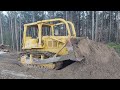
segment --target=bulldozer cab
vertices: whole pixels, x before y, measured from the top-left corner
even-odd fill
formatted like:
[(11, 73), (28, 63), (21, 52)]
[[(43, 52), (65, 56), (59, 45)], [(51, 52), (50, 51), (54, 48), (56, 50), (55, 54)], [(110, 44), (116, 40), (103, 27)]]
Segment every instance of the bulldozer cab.
[[(75, 29), (73, 23), (69, 21), (65, 21), (64, 19), (51, 19), (49, 20), (44, 20), (32, 23), (26, 24), (24, 26), (23, 42), (23, 49), (39, 48), (44, 48), (46, 41), (47, 40), (54, 40), (56, 41), (65, 43), (66, 40), (64, 40), (70, 37), (76, 37), (76, 34)], [(56, 46), (54, 45), (55, 46), (50, 46), (52, 47)]]

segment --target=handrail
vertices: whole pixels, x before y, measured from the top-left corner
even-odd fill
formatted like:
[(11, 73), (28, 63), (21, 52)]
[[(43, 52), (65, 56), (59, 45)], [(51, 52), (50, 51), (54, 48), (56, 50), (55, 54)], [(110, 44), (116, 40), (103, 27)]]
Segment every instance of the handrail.
[(29, 26), (38, 24), (42, 23), (46, 23), (50, 22), (59, 21), (63, 22), (66, 26), (67, 32), (68, 30), (68, 35), (71, 36), (71, 34), (69, 26), (67, 22), (68, 21), (64, 21), (66, 20), (59, 18), (55, 18), (57, 19), (52, 19), (39, 21), (33, 23), (25, 24), (23, 25), (25, 26)]
[[(75, 36), (76, 37), (76, 32), (75, 32), (75, 28), (72, 22), (69, 21), (66, 21), (66, 20), (60, 18), (50, 19), (49, 20), (42, 20), (42, 21), (38, 21), (33, 23), (24, 24), (24, 35), (23, 36), (24, 39), (23, 39), (23, 48), (25, 46), (25, 41), (26, 41), (26, 32), (27, 32), (27, 28), (28, 26), (32, 26), (32, 25), (38, 25), (39, 29), (41, 28), (42, 25), (46, 24), (45, 25), (49, 25), (49, 24), (47, 24), (48, 22), (60, 21), (61, 23), (58, 23), (58, 24), (52, 24), (54, 26), (54, 25), (61, 25), (61, 24), (65, 24), (66, 25), (66, 28), (68, 32), (68, 36), (72, 36), (71, 32), (70, 32), (70, 28), (69, 25), (71, 25), (72, 28), (73, 36)], [(39, 41), (39, 44), (41, 44), (41, 40)], [(39, 34), (41, 34), (41, 32), (39, 31)], [(41, 37), (38, 38), (41, 39)], [(39, 26), (40, 24), (41, 26)], [(41, 25), (41, 24), (43, 24)], [(52, 31), (52, 32), (54, 32)]]
[(74, 36), (76, 37), (76, 33), (75, 28), (73, 23), (69, 21), (66, 21), (71, 25), (72, 29), (73, 35)]

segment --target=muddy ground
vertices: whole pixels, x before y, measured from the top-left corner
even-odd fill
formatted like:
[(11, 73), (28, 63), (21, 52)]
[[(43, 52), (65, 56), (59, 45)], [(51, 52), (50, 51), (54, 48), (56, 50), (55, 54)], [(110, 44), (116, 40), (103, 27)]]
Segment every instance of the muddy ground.
[(76, 50), (78, 56), (80, 56), (78, 55), (86, 57), (84, 58), (86, 59), (80, 62), (75, 62), (65, 61), (64, 64), (64, 68), (60, 70), (50, 70), (34, 68), (28, 68), (23, 66), (19, 66), (19, 65), (15, 63), (18, 59), (17, 58), (17, 54), (15, 53), (1, 54), (0, 57), (0, 78), (3, 79), (119, 79), (120, 77), (120, 58), (118, 54), (117, 54), (113, 48), (106, 47), (108, 46), (106, 45), (101, 43), (95, 42), (91, 40), (84, 38), (86, 39), (82, 39), (78, 44), (78, 45), (75, 50)]

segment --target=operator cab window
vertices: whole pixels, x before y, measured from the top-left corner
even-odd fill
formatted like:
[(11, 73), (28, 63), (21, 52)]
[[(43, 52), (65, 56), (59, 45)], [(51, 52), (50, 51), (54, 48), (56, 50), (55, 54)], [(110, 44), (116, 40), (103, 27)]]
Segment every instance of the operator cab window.
[(58, 25), (54, 26), (54, 32), (55, 36), (67, 36), (68, 34), (66, 29), (66, 25), (64, 24), (60, 24), (62, 25)]
[(34, 26), (29, 26), (27, 29), (27, 33), (25, 34), (29, 37), (36, 38), (38, 37), (38, 26), (36, 25)]
[(51, 34), (51, 27), (46, 25), (43, 25), (42, 28), (42, 35), (45, 36), (50, 36)]

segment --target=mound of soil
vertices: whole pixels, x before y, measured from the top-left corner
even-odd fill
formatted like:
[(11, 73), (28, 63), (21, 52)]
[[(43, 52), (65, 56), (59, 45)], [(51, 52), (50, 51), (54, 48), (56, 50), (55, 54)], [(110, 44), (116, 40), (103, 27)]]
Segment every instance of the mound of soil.
[[(81, 62), (76, 62), (69, 66), (64, 69), (63, 70), (63, 74), (67, 76), (66, 78), (81, 78), (81, 79), (85, 78), (89, 79), (91, 78), (95, 78), (99, 79), (99, 78), (103, 79), (110, 78), (120, 78), (120, 58), (119, 56), (113, 48), (109, 48), (107, 45), (97, 42), (90, 40), (88, 38), (85, 38), (81, 39), (78, 45), (77, 52), (80, 56), (81, 56), (81, 55), (85, 57), (85, 60)], [(63, 76), (62, 78), (64, 78)]]

